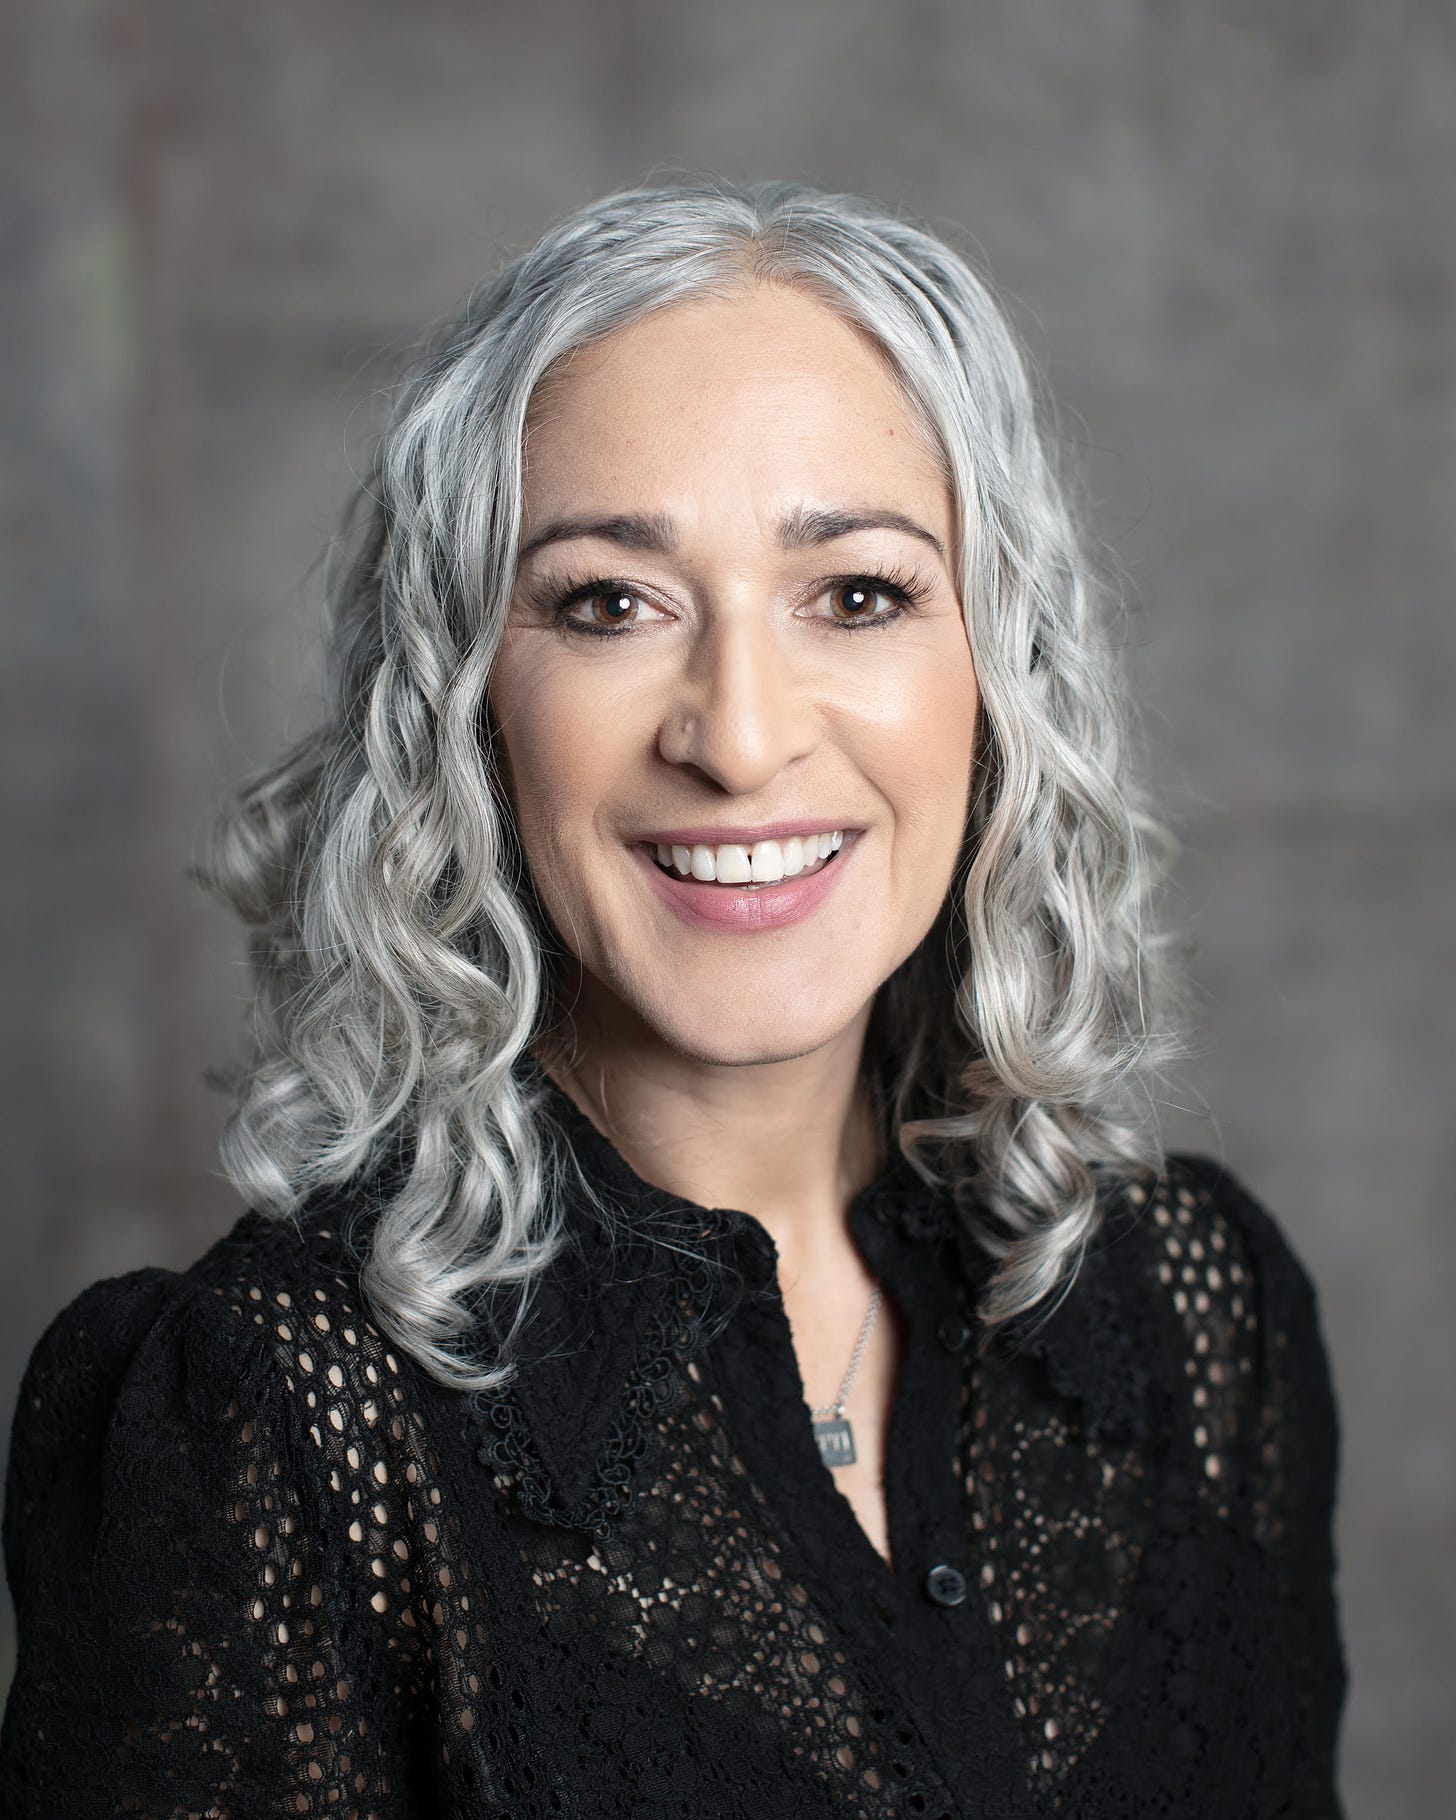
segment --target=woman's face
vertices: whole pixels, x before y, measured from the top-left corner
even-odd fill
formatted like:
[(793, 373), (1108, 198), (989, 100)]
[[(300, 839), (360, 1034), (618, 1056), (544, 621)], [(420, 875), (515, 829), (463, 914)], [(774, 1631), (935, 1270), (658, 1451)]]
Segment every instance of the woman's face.
[(528, 427), (521, 557), (511, 614), (489, 691), (524, 849), (544, 907), (582, 970), (578, 1008), (619, 1039), (727, 1066), (789, 1059), (861, 1030), (875, 992), (929, 930), (951, 881), (968, 809), (979, 695), (956, 587), (952, 498), (920, 428), (871, 343), (824, 306), (793, 289), (763, 286), (665, 309), (574, 355), (537, 393)]

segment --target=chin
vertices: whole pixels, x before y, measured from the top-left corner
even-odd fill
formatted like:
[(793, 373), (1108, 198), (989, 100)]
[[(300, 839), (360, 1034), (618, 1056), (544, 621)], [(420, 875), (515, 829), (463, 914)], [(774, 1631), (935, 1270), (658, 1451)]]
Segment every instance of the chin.
[(669, 1033), (663, 1032), (664, 1041), (686, 1059), (707, 1066), (727, 1068), (763, 1066), (794, 1061), (813, 1053), (824, 1046), (830, 1039), (806, 1043), (802, 1036), (776, 1044), (756, 1040), (727, 1045), (720, 1041), (712, 1042), (674, 1041)]
[(838, 1038), (855, 1019), (858, 1007), (846, 1009), (841, 1016), (823, 1012), (810, 1019), (786, 1015), (782, 997), (758, 1015), (740, 999), (732, 1018), (700, 1015), (688, 1018), (655, 1008), (639, 1007), (639, 1015), (665, 1047), (686, 1058), (709, 1066), (748, 1067), (791, 1061), (818, 1051)]

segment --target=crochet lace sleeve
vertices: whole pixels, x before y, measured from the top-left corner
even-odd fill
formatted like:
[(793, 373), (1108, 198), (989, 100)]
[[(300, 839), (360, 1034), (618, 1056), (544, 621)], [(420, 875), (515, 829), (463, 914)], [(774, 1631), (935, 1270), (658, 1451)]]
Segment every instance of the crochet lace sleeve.
[(436, 1623), (461, 1621), (432, 1504), (427, 1455), (407, 1414), (392, 1401), (388, 1351), (363, 1322), (258, 1283), (222, 1290), (152, 1270), (94, 1287), (61, 1315), (35, 1351), (22, 1388), (11, 1449), (5, 1528), (6, 1565), (18, 1618), (18, 1668), (0, 1739), (0, 1811), (16, 1820), (69, 1820), (115, 1812), (152, 1820), (324, 1814), (378, 1820), (429, 1810), (437, 1702), (430, 1638)]
[(1296, 1820), (1341, 1820), (1335, 1756), (1347, 1678), (1336, 1596), (1336, 1560), (1333, 1529), (1339, 1461), (1339, 1425), (1328, 1356), (1322, 1335), (1317, 1296), (1310, 1278), (1273, 1217), (1227, 1170), (1203, 1162), (1216, 1224), (1230, 1235), (1224, 1263), (1227, 1290), (1243, 1292), (1243, 1314), (1252, 1344), (1235, 1352), (1225, 1376), (1247, 1411), (1242, 1455), (1253, 1535), (1269, 1563), (1272, 1598), (1259, 1620), (1280, 1648), (1293, 1727), (1284, 1756), (1291, 1785), (1283, 1811)]

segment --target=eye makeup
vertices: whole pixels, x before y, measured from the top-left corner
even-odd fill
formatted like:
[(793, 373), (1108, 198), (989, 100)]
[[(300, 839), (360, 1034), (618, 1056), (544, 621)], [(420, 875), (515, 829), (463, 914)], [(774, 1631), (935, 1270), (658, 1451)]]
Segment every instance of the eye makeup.
[[(578, 579), (547, 575), (525, 586), (525, 595), (555, 628), (567, 634), (609, 638), (633, 634), (637, 624), (629, 615), (638, 603), (647, 602), (647, 592), (629, 581), (603, 574)], [(838, 630), (852, 632), (886, 625), (901, 619), (934, 591), (935, 582), (920, 571), (891, 564), (846, 572), (820, 580), (811, 599), (843, 597), (868, 603), (878, 599), (889, 603), (886, 609), (841, 618), (832, 614), (812, 615)], [(575, 615), (578, 606), (590, 608), (603, 604), (622, 608), (620, 619), (593, 622)]]

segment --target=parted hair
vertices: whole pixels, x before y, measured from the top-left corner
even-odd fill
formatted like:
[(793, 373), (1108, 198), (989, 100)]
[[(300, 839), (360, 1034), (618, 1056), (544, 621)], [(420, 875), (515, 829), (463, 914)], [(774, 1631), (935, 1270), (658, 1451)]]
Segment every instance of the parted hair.
[[(975, 780), (960, 861), (934, 927), (876, 996), (866, 1056), (885, 1136), (926, 1179), (943, 1185), (996, 1262), (981, 1308), (989, 1326), (1047, 1311), (1070, 1286), (1113, 1184), (1161, 1167), (1155, 1084), (1180, 1047), (1174, 962), (1152, 903), (1175, 850), (1138, 773), (1116, 591), (1100, 584), (1071, 510), (1046, 406), (1007, 319), (970, 263), (940, 237), (866, 201), (785, 182), (742, 187), (703, 179), (615, 194), (572, 214), (477, 289), (405, 372), (325, 566), (328, 699), (322, 725), (228, 793), (201, 871), (247, 922), (257, 985), (252, 1054), (233, 1074), (222, 1167), (250, 1206), (286, 1219), (319, 1191), (368, 1179), (380, 1185), (363, 1261), (365, 1291), (384, 1330), (443, 1382), (483, 1391), (505, 1383), (534, 1284), (562, 1241), (566, 1171), (520, 1062), (553, 1024), (561, 947), (536, 898), (502, 781), (486, 692), (515, 582), (526, 416), (537, 388), (563, 356), (664, 306), (758, 282), (800, 287), (874, 340), (942, 460), (957, 514), (960, 596), (980, 693)], [(483, 1345), (480, 1307), (509, 1311)]]

